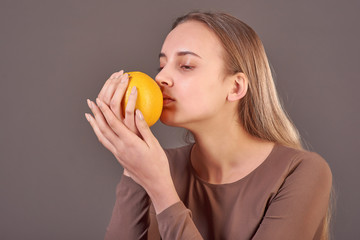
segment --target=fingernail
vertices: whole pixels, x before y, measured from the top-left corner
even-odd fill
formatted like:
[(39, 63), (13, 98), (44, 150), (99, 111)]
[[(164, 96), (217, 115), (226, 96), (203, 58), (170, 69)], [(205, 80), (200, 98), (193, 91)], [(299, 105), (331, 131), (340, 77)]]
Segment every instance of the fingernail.
[(127, 73), (123, 75), (122, 76), (120, 83), (121, 81), (121, 83), (125, 83), (128, 79), (128, 77)]
[(100, 99), (98, 97), (96, 100), (97, 105), (100, 107), (102, 106), (102, 103)]
[(129, 94), (134, 95), (137, 91), (137, 90), (136, 86), (133, 86), (132, 90), (131, 88), (131, 93)]
[(88, 99), (87, 98), (87, 103), (90, 109), (94, 108), (93, 107), (92, 102)]
[(90, 122), (91, 118), (90, 119), (90, 114), (86, 113), (85, 112), (85, 116), (88, 122)]
[(138, 109), (136, 109), (136, 116), (141, 120), (145, 119), (144, 118), (142, 112)]

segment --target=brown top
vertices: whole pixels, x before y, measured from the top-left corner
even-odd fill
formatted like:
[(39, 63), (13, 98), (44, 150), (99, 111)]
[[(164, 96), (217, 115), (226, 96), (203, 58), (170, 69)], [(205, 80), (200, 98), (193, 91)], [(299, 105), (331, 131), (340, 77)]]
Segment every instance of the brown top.
[(137, 184), (129, 177), (123, 176), (117, 187), (116, 193), (117, 197), (112, 216), (105, 238), (107, 240), (124, 239), (128, 240), (137, 239), (167, 239), (171, 240), (212, 239), (234, 239), (238, 240), (247, 239), (265, 240), (294, 239), (304, 240), (309, 239), (320, 239), (324, 218), (327, 211), (332, 180), (331, 172), (325, 160), (315, 153), (288, 148), (280, 145), (276, 145), (265, 161), (247, 176), (235, 182), (228, 184), (211, 184), (204, 181), (197, 176), (190, 163), (190, 153), (192, 145), (174, 149), (166, 150), (175, 187), (181, 200), (160, 213), (156, 215), (147, 194), (141, 186)]

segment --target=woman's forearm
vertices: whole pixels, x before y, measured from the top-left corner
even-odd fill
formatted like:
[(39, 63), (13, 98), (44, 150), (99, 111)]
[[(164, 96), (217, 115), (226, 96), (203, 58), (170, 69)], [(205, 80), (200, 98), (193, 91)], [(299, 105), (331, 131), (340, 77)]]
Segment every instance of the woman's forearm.
[(136, 183), (129, 177), (123, 175), (121, 180), (116, 189), (116, 200), (111, 219), (106, 232), (105, 240), (134, 239), (147, 239), (147, 236), (149, 224), (149, 213), (150, 199), (145, 190), (141, 186)]

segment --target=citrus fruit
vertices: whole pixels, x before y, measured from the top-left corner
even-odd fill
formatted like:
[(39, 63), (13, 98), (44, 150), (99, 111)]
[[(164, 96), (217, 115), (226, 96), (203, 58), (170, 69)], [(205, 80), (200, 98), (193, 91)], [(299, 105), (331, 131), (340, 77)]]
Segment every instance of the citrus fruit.
[(160, 117), (162, 111), (163, 105), (163, 98), (162, 93), (159, 87), (155, 81), (151, 77), (144, 73), (137, 71), (132, 72), (128, 72), (129, 79), (129, 83), (124, 96), (122, 103), (122, 110), (124, 115), (125, 110), (131, 90), (135, 86), (136, 86), (138, 93), (136, 102), (135, 109), (139, 109), (142, 113), (146, 122), (147, 122), (148, 126), (153, 126)]

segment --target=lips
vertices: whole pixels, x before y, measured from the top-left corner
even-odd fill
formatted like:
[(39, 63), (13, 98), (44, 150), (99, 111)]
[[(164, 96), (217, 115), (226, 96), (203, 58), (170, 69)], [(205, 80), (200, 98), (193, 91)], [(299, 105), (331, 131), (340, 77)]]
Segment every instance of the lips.
[(163, 104), (164, 106), (168, 104), (170, 104), (170, 103), (175, 101), (175, 99), (164, 93), (163, 94)]

